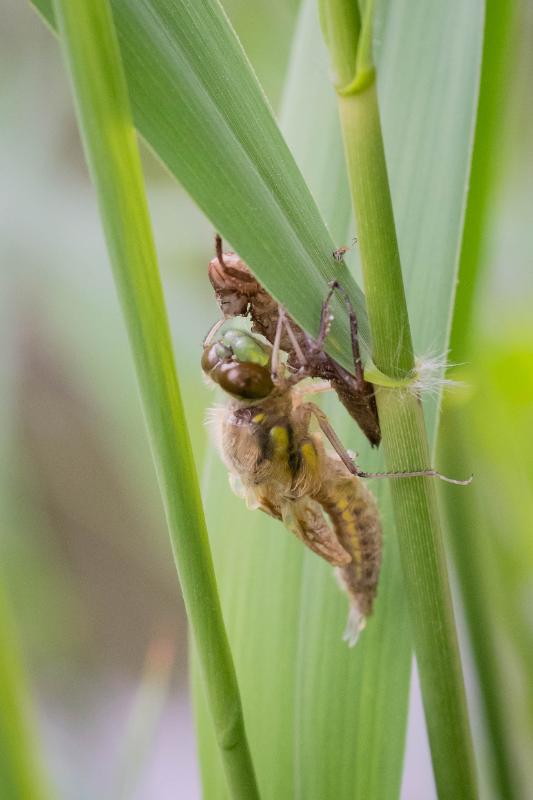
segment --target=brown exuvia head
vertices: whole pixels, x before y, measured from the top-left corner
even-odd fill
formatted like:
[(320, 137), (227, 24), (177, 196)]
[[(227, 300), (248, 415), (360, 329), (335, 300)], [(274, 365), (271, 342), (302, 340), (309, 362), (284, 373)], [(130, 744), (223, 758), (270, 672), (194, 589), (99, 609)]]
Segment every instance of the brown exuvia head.
[(225, 317), (244, 316), (248, 313), (249, 300), (256, 295), (260, 287), (247, 265), (238, 255), (233, 252), (222, 253), (222, 240), (217, 233), (215, 237), (216, 255), (209, 263), (208, 275), (215, 292), (217, 301)]

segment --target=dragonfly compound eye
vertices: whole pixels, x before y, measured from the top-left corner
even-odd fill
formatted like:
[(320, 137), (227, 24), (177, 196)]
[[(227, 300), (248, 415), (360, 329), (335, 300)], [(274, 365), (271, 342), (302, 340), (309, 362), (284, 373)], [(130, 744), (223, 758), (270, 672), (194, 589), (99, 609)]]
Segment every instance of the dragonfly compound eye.
[(270, 348), (265, 347), (256, 337), (244, 331), (237, 329), (230, 329), (225, 332), (221, 338), (221, 343), (232, 351), (233, 356), (239, 362), (257, 364), (265, 367), (269, 364), (270, 358)]
[(232, 350), (224, 345), (221, 341), (216, 341), (215, 343), (205, 346), (202, 356), (201, 363), (203, 371), (209, 375), (218, 365), (232, 358)]
[(274, 387), (269, 369), (256, 363), (229, 362), (222, 364), (210, 375), (221, 387), (225, 391), (243, 400), (252, 400), (265, 398), (273, 391)]

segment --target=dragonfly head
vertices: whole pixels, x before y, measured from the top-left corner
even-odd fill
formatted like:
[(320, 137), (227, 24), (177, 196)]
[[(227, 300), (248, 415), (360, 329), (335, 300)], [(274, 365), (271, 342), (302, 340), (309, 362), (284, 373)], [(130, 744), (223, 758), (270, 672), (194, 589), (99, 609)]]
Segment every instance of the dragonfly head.
[(229, 394), (241, 400), (254, 400), (266, 398), (274, 389), (270, 368), (270, 348), (264, 345), (254, 336), (238, 329), (229, 329), (216, 340), (205, 345), (201, 361), (203, 372)]

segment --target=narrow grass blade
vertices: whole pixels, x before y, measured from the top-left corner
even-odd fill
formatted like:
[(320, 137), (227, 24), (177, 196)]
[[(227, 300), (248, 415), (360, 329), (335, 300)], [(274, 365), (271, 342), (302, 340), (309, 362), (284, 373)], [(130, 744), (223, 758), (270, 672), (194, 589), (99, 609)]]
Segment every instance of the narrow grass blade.
[[(336, 276), (350, 293), (357, 310), (364, 354), (368, 351), (369, 333), (363, 296), (344, 265), (336, 263), (331, 255), (336, 246), (283, 138), (264, 95), (218, 0), (111, 0), (137, 128), (160, 159), (183, 186), (233, 248), (238, 251), (275, 298), (284, 303), (293, 318), (311, 332), (317, 332), (321, 301), (327, 291), (327, 281)], [(327, 347), (348, 367), (351, 363), (347, 319), (335, 300), (335, 320)], [(49, 22), (54, 22), (49, 0), (33, 0)]]
[[(522, 447), (533, 436), (533, 420), (527, 399), (533, 394), (533, 376), (529, 367), (533, 357), (533, 329), (530, 323), (521, 324), (509, 336), (512, 321), (504, 326), (509, 333), (503, 342), (497, 331), (481, 338), (473, 350), (473, 361), (481, 368), (473, 370), (476, 390), (462, 420), (461, 442), (455, 457), (465, 453), (465, 441), (471, 441), (471, 458), (475, 458), (480, 476), (476, 486), (478, 506), (467, 511), (475, 514), (475, 531), (466, 549), (476, 548), (475, 560), (469, 552), (459, 568), (466, 571), (471, 579), (466, 585), (469, 592), (479, 591), (477, 605), (482, 604), (479, 636), (488, 635), (481, 645), (493, 661), (480, 669), (480, 680), (489, 684), (484, 701), (492, 706), (486, 712), (495, 715), (490, 722), (495, 725), (493, 733), (503, 752), (499, 756), (500, 761), (507, 760), (506, 768), (513, 797), (528, 798), (533, 774), (530, 754), (533, 741), (533, 694), (531, 682), (533, 671), (533, 631), (529, 614), (530, 606), (524, 599), (528, 595), (533, 569), (533, 544), (531, 536), (533, 455), (531, 449)], [(508, 436), (511, 430), (521, 431), (521, 436)], [(458, 508), (459, 524), (465, 524), (460, 516), (464, 509)], [(509, 383), (510, 371), (513, 376), (512, 389)]]
[(501, 135), (505, 116), (505, 102), (508, 83), (513, 25), (517, 16), (517, 3), (513, 0), (487, 0), (479, 98), (472, 161), (471, 175), (465, 215), (464, 231), (461, 244), (458, 291), (454, 308), (450, 344), (451, 363), (461, 363), (468, 358), (474, 307), (480, 274), (486, 261), (484, 251), (486, 226), (489, 219), (496, 186), (502, 167)]
[(29, 712), (29, 697), (18, 651), (15, 632), (12, 626), (3, 587), (0, 582), (0, 796), (6, 800), (17, 800), (22, 797), (31, 800), (44, 800), (49, 796), (48, 783), (43, 772), (33, 735), (30, 729)]
[[(491, 537), (483, 520), (479, 488), (476, 484), (474, 496), (451, 496), (450, 487), (443, 487), (442, 494), (444, 499), (448, 526), (448, 537), (461, 592), (473, 655), (475, 659), (491, 753), (486, 765), (497, 796), (512, 800), (519, 797), (516, 765), (510, 733), (510, 718), (508, 700), (505, 696), (505, 678), (499, 644), (501, 637), (501, 601), (499, 590), (493, 588), (498, 581), (491, 564), (487, 539)], [(466, 404), (452, 402), (445, 406), (440, 432), (442, 439), (439, 445), (443, 465), (447, 470), (474, 469), (469, 451), (464, 445), (470, 436), (466, 423), (471, 413)], [(477, 474), (477, 482), (483, 477)]]
[(233, 797), (252, 798), (257, 796), (256, 784), (245, 735), (239, 693), (218, 599), (193, 457), (182, 407), (145, 195), (139, 155), (129, 108), (129, 102), (110, 8), (106, 0), (57, 0), (54, 5), (66, 61), (71, 80), (82, 139), (98, 198), (102, 221), (131, 345), (168, 523), (171, 541), (187, 610), (200, 660), (205, 688), (230, 791)]
[[(505, 117), (505, 97), (508, 84), (512, 24), (517, 11), (515, 3), (490, 0), (486, 5), (485, 30), (479, 99), (470, 183), (461, 251), (458, 288), (451, 335), (451, 362), (461, 364), (470, 361), (474, 306), (480, 275), (486, 262), (484, 246), (494, 192), (501, 167), (501, 131)], [(497, 631), (498, 601), (489, 579), (491, 572), (487, 565), (487, 533), (484, 528), (477, 487), (474, 496), (460, 493), (458, 497), (446, 487), (443, 491), (448, 522), (448, 537), (452, 550), (478, 675), (491, 752), (490, 771), (497, 795), (510, 799), (518, 796), (515, 760), (508, 730), (509, 722), (507, 708), (502, 694), (503, 678)], [(445, 408), (439, 436), (439, 449), (445, 469), (454, 474), (463, 469), (475, 470), (467, 443), (469, 438), (464, 418), (470, 414), (472, 403), (457, 403), (452, 396)]]

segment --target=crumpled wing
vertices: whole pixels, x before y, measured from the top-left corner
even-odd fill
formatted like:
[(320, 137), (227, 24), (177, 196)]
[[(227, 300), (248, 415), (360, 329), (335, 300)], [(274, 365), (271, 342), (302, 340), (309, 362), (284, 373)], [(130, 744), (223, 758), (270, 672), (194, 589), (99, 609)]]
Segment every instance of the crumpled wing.
[(285, 526), (296, 535), (298, 539), (333, 566), (342, 567), (352, 562), (352, 557), (339, 541), (332, 526), (325, 519), (320, 504), (308, 497), (294, 499), (281, 496), (275, 491), (273, 486), (257, 485), (259, 486), (244, 485), (239, 476), (231, 472), (229, 476), (230, 485), (235, 494), (245, 500), (248, 507), (253, 510), (258, 509), (277, 519), (282, 520)]
[(310, 498), (306, 497), (296, 500), (285, 500), (281, 505), (281, 515), (285, 526), (295, 534), (303, 543), (333, 566), (344, 566), (350, 563), (352, 559), (351, 555), (344, 548), (339, 541), (333, 529), (324, 518), (320, 505)]

